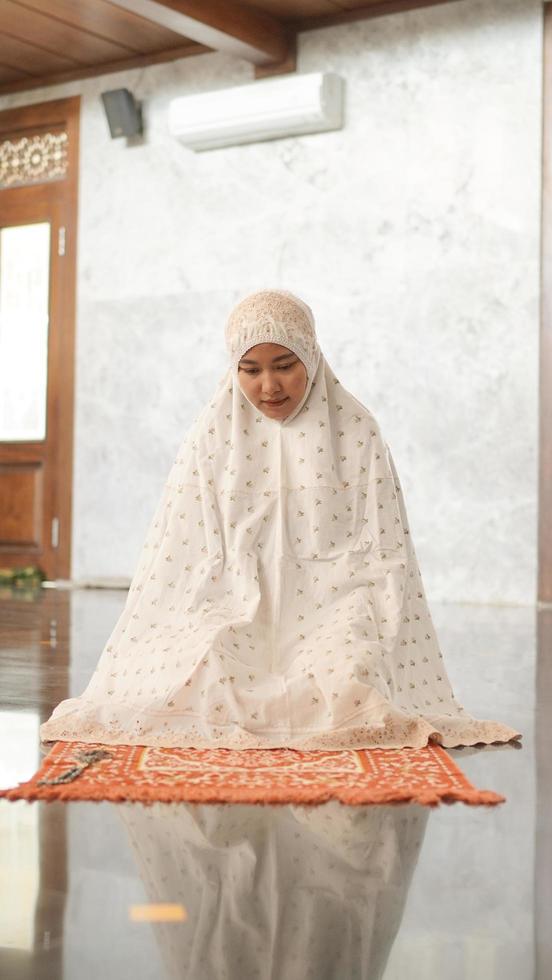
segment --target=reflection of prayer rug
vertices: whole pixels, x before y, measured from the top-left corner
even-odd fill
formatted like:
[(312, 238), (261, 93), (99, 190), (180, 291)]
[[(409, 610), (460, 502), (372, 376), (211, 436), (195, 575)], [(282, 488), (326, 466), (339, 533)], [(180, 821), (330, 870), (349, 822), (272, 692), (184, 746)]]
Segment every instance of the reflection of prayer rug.
[(382, 804), (414, 802), (431, 806), (459, 801), (474, 805), (502, 803), (505, 798), (493, 792), (475, 789), (443, 748), (432, 743), (422, 748), (325, 751), (301, 751), (293, 749), (225, 749), (161, 748), (120, 745), (101, 745), (58, 741), (46, 757), (40, 769), (29, 781), (11, 789), (0, 791), (0, 796), (8, 799), (113, 801), (284, 804), (319, 804), (335, 798), (346, 804)]

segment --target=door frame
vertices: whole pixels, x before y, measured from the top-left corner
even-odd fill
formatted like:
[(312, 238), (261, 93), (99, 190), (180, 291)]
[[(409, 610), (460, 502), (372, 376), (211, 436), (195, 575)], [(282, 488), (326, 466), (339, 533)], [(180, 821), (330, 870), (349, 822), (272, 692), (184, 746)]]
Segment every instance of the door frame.
[[(51, 269), (56, 266), (56, 274), (50, 277), (50, 306), (55, 308), (57, 321), (48, 342), (48, 422), (55, 425), (55, 454), (48, 464), (52, 466), (51, 499), (44, 502), (44, 514), (55, 515), (58, 521), (57, 543), (52, 539), (51, 528), (44, 526), (44, 546), (43, 559), (48, 579), (69, 579), (71, 574), (74, 404), (77, 229), (80, 96), (76, 96), (0, 111), (0, 140), (62, 127), (67, 134), (67, 171), (63, 179), (24, 184), (0, 190), (0, 217), (3, 221), (19, 208), (22, 212), (36, 204), (36, 214), (47, 207), (52, 217), (52, 258)], [(12, 459), (17, 457), (17, 443), (5, 443)], [(22, 443), (20, 456), (31, 447), (33, 443)], [(60, 229), (64, 229), (62, 244)]]
[(543, 8), (543, 76), (542, 171), (541, 248), (541, 291), (539, 357), (539, 479), (538, 542), (538, 601), (552, 604), (552, 3), (544, 3)]

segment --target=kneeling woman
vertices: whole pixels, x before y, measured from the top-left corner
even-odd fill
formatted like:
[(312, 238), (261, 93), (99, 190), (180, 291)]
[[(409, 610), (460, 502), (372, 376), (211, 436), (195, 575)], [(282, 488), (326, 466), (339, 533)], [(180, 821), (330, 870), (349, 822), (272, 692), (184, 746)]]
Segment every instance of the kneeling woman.
[(318, 346), (312, 313), (303, 301), (284, 291), (264, 290), (245, 298), (231, 313), (225, 333), (232, 366), (187, 436), (172, 467), (140, 557), (125, 606), (83, 695), (63, 701), (41, 728), (41, 739), (168, 746), (317, 749), (421, 747), (431, 739), (449, 747), (516, 740), (521, 734), (499, 722), (473, 719), (454, 698), (426, 600), (397, 475), (389, 449), (371, 412), (341, 386)]

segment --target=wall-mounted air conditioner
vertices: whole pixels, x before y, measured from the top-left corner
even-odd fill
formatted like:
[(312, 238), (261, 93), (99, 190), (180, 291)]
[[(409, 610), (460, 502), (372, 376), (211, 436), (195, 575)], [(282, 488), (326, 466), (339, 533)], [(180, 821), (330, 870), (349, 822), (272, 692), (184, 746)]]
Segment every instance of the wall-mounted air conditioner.
[(343, 126), (343, 78), (333, 73), (310, 73), (268, 79), (240, 86), (185, 96), (172, 100), (169, 109), (169, 127), (171, 134), (191, 149), (198, 151), (233, 145), (338, 129)]

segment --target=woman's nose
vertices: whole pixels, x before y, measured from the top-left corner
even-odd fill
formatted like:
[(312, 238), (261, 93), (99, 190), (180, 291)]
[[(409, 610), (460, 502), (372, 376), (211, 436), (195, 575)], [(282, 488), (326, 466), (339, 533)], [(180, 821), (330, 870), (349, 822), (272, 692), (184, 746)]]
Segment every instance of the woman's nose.
[(269, 394), (278, 390), (279, 390), (279, 383), (276, 377), (269, 374), (263, 378), (262, 385), (262, 389), (264, 393)]

